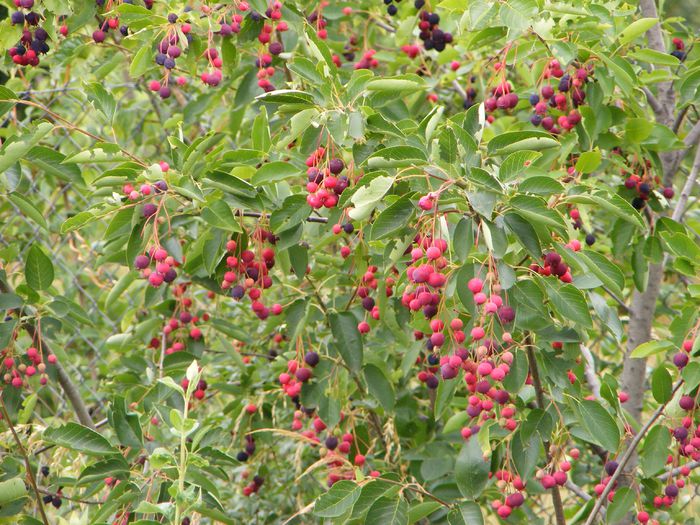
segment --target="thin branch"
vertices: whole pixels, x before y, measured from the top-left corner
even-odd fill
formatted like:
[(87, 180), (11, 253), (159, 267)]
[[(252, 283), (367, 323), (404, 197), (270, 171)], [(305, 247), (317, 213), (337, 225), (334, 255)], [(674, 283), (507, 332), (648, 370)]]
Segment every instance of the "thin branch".
[(40, 512), (44, 524), (49, 525), (49, 522), (44, 510), (43, 501), (37, 485), (27, 453), (13, 425), (3, 400), (2, 391), (0, 391), (0, 406), (4, 417), (20, 452), (24, 460), (27, 477), (35, 493), (37, 501), (37, 506)]
[(686, 468), (690, 470), (700, 467), (700, 461), (692, 461), (680, 467), (674, 468), (662, 474), (657, 477), (660, 481), (665, 481), (676, 476), (681, 473), (682, 470)]
[[(235, 215), (244, 217), (263, 218), (268, 218), (269, 214), (262, 213), (249, 211), (241, 211), (239, 210), (235, 212)], [(311, 223), (324, 223), (322, 224), (328, 223), (328, 218), (324, 217), (308, 217), (304, 220)]]
[(700, 139), (700, 121), (697, 121), (683, 140), (687, 148), (691, 148), (693, 145), (697, 144)]
[(465, 91), (457, 80), (452, 80), (452, 84), (454, 88), (459, 94), (464, 101), (466, 101), (468, 97)]
[(653, 93), (647, 88), (643, 87), (642, 89), (646, 96), (648, 103), (656, 115), (664, 110), (661, 105)]
[(584, 372), (587, 382), (597, 400), (600, 399), (600, 391), (601, 385), (595, 371), (595, 366), (593, 356), (587, 346), (581, 343), (579, 346), (585, 361)]
[[(604, 490), (596, 501), (595, 505), (584, 525), (592, 525), (597, 515), (605, 501), (607, 501), (608, 494), (612, 491), (618, 478), (623, 474), (624, 468), (633, 455), (637, 447), (643, 438), (655, 422), (662, 414), (671, 399), (659, 407), (636, 435), (622, 457), (618, 462), (618, 467), (608, 482)], [(670, 399), (679, 390), (683, 383), (681, 379), (674, 387)]]
[(697, 180), (700, 169), (700, 146), (696, 152), (696, 153), (691, 171), (685, 183), (677, 202), (672, 215), (672, 219), (675, 221), (680, 221), (684, 214), (686, 205), (692, 192), (693, 187)]

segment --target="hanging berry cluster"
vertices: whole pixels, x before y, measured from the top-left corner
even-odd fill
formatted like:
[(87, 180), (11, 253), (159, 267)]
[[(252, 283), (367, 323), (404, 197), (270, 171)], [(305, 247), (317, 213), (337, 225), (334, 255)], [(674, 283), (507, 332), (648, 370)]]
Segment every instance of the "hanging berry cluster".
[(253, 236), (258, 246), (258, 254), (249, 249), (242, 250), (237, 257), (238, 243), (234, 240), (229, 240), (225, 246), (228, 253), (225, 261), (227, 269), (224, 273), (221, 285), (222, 290), (229, 290), (230, 296), (239, 301), (247, 294), (251, 301), (251, 307), (254, 313), (262, 320), (267, 319), (270, 314), (275, 315), (282, 313), (282, 306), (277, 303), (268, 308), (261, 300), (262, 296), (262, 291), (272, 286), (272, 279), (269, 274), (269, 270), (275, 266), (275, 253), (272, 247), (263, 247), (263, 243), (274, 244), (277, 240), (273, 233), (258, 227)]
[[(571, 73), (566, 73), (562, 70), (558, 60), (553, 59), (548, 62), (542, 76), (544, 80), (552, 79), (558, 79), (557, 89), (558, 94), (550, 83), (543, 85), (539, 94), (533, 94), (528, 98), (534, 110), (534, 114), (530, 118), (531, 123), (536, 126), (541, 126), (547, 131), (556, 134), (572, 130), (581, 120), (581, 114), (575, 109), (585, 103), (585, 92), (583, 88), (584, 84), (590, 80), (590, 70), (583, 66), (578, 67), (571, 65)], [(560, 115), (550, 113), (555, 110)]]
[(315, 209), (336, 207), (340, 196), (348, 186), (349, 180), (347, 176), (341, 174), (345, 169), (345, 164), (341, 158), (327, 158), (325, 147), (319, 147), (306, 158), (308, 181), (306, 187), (308, 192), (307, 203)]
[[(5, 370), (3, 378), (4, 382), (11, 385), (16, 388), (21, 388), (29, 385), (28, 381), (34, 376), (38, 374), (40, 378), (39, 382), (42, 386), (47, 384), (48, 378), (46, 371), (46, 365), (43, 361), (41, 352), (35, 347), (29, 347), (25, 354), (25, 359), (12, 356), (9, 347), (1, 353), (2, 359), (2, 365)], [(49, 354), (46, 361), (50, 364), (54, 364), (58, 361), (55, 355)]]
[[(47, 42), (48, 37), (48, 33), (44, 28), (40, 26), (42, 19), (41, 15), (31, 10), (34, 6), (34, 0), (14, 0), (14, 4), (19, 10), (12, 13), (10, 19), (12, 25), (23, 25), (22, 34), (19, 43), (15, 46), (10, 48), (8, 52), (14, 63), (20, 66), (37, 66), (40, 61), (39, 56), (48, 53), (50, 48)], [(30, 29), (35, 26), (34, 30)]]
[(440, 21), (440, 16), (436, 13), (432, 13), (424, 10), (420, 12), (419, 19), (420, 21), (418, 25), (420, 31), (419, 36), (420, 40), (423, 41), (424, 48), (427, 50), (433, 49), (439, 52), (444, 51), (447, 45), (452, 43), (453, 37), (451, 33), (442, 31), (438, 26)]
[(137, 270), (141, 270), (141, 276), (148, 281), (150, 285), (156, 288), (161, 286), (164, 283), (168, 284), (173, 282), (177, 277), (177, 273), (175, 269), (179, 264), (163, 247), (149, 249), (148, 254), (143, 254), (139, 255), (135, 258), (134, 265)]

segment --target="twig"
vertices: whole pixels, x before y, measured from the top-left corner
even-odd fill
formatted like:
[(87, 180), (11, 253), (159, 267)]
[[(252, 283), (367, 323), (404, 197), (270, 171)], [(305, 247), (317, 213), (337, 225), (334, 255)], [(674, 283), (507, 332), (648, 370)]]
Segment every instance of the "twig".
[(660, 481), (665, 481), (676, 476), (680, 473), (682, 469), (686, 468), (690, 470), (700, 467), (700, 461), (692, 461), (680, 467), (674, 468), (662, 474), (657, 477)]
[(618, 466), (614, 473), (608, 482), (603, 491), (596, 501), (595, 505), (584, 525), (592, 525), (596, 517), (602, 506), (607, 499), (608, 494), (612, 491), (618, 478), (623, 474), (624, 468), (634, 453), (638, 445), (654, 423), (661, 415), (671, 399), (683, 384), (683, 380), (679, 380), (675, 385), (669, 400), (659, 407), (636, 435), (626, 450), (622, 457), (618, 462)]
[(584, 372), (587, 382), (597, 400), (600, 399), (600, 382), (595, 372), (595, 366), (593, 356), (587, 346), (583, 344), (579, 344), (580, 350), (585, 360)]
[[(245, 217), (264, 218), (268, 218), (270, 214), (248, 211), (243, 211), (237, 210), (234, 215)], [(324, 217), (307, 217), (305, 220), (312, 223), (328, 223), (328, 218)]]
[(2, 394), (4, 393), (0, 390), (0, 404), (4, 418), (11, 431), (20, 453), (24, 460), (27, 476), (36, 496), (38, 509), (39, 509), (42, 519), (45, 525), (50, 525), (43, 506), (43, 501), (35, 480), (26, 450), (23, 445), (16, 432), (6, 408)]
[(646, 87), (641, 87), (646, 96), (648, 102), (654, 113), (659, 113), (663, 111), (663, 109), (661, 105), (652, 92)]

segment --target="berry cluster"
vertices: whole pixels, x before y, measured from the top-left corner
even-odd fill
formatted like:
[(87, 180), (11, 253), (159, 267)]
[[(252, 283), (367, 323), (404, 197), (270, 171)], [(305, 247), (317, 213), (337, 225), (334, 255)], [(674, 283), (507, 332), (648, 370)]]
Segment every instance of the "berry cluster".
[[(36, 374), (40, 374), (40, 385), (46, 385), (48, 381), (48, 377), (46, 373), (46, 365), (43, 361), (41, 352), (35, 347), (29, 347), (25, 355), (29, 364), (9, 355), (9, 348), (1, 353), (5, 355), (2, 361), (2, 365), (5, 369), (5, 373), (3, 379), (6, 384), (10, 384), (16, 388), (21, 388), (28, 385), (27, 381)], [(57, 360), (55, 355), (51, 354), (47, 356), (48, 363), (54, 364)]]
[(327, 20), (323, 17), (322, 12), (323, 7), (328, 5), (328, 0), (323, 0), (318, 9), (312, 12), (307, 18), (308, 22), (315, 27), (316, 31), (318, 37), (323, 40), (327, 39), (328, 34), (326, 28), (327, 24)]
[(423, 41), (424, 49), (429, 50), (434, 49), (439, 52), (444, 51), (447, 45), (453, 42), (453, 37), (451, 33), (442, 31), (438, 26), (440, 21), (440, 16), (436, 13), (432, 13), (424, 10), (419, 13), (419, 22), (418, 27), (420, 31), (419, 36), (420, 40)]
[[(133, 184), (129, 183), (125, 184), (122, 188), (123, 193), (129, 201), (136, 201), (140, 199), (144, 199), (153, 195), (163, 194), (168, 188), (167, 184), (164, 180), (160, 180), (151, 185), (146, 183), (139, 185), (138, 191)], [(142, 211), (143, 216), (147, 218), (153, 216), (157, 211), (157, 206), (152, 203), (144, 203)]]
[[(193, 395), (196, 400), (203, 400), (206, 396), (206, 391), (208, 388), (208, 384), (204, 379), (200, 379), (197, 384)], [(189, 381), (187, 378), (183, 378), (181, 382), (181, 387), (182, 385), (183, 390), (187, 390), (189, 386)]]
[[(165, 35), (158, 45), (155, 60), (156, 64), (164, 68), (164, 74), (161, 81), (154, 80), (149, 83), (149, 89), (158, 93), (161, 98), (169, 98), (171, 94), (171, 90), (169, 86), (170, 73), (176, 66), (176, 59), (180, 57), (183, 51), (181, 45), (181, 41), (176, 24), (178, 17), (172, 13), (168, 15), (168, 25)], [(189, 23), (184, 23), (179, 27), (179, 31), (184, 37), (182, 41), (187, 45), (191, 39), (191, 27)], [(181, 86), (186, 83), (186, 78), (181, 76), (176, 79), (176, 83)]]
[[(267, 92), (275, 90), (274, 86), (269, 79), (275, 75), (275, 69), (272, 65), (272, 57), (280, 55), (284, 50), (281, 40), (272, 41), (272, 35), (276, 33), (279, 34), (288, 30), (288, 24), (282, 20), (282, 2), (275, 0), (265, 12), (267, 19), (264, 23), (258, 38), (259, 42), (263, 45), (256, 61), (256, 67), (258, 67), (258, 86)], [(260, 16), (256, 13), (253, 14)]]
[[(357, 296), (361, 299), (361, 303), (364, 310), (369, 313), (372, 319), (379, 320), (380, 316), (379, 307), (375, 304), (375, 300), (369, 295), (371, 290), (376, 290), (378, 286), (378, 281), (375, 274), (378, 270), (378, 266), (370, 265), (367, 269), (362, 278), (362, 285), (357, 288)], [(357, 327), (359, 332), (366, 335), (370, 330), (370, 325), (366, 320), (362, 320)], [(385, 293), (388, 298), (394, 293), (392, 287), (394, 283), (394, 279), (390, 277), (386, 281), (386, 288)]]
[(340, 175), (345, 169), (345, 164), (341, 158), (333, 158), (327, 159), (325, 147), (319, 147), (310, 155), (306, 159), (308, 181), (306, 187), (308, 193), (307, 198), (307, 202), (313, 209), (328, 208), (332, 208), (337, 205), (339, 197), (348, 186), (349, 182), (348, 176)]
[[(553, 86), (547, 82), (540, 90), (540, 94), (532, 94), (529, 98), (530, 103), (534, 110), (534, 114), (530, 117), (530, 122), (536, 126), (541, 126), (547, 131), (556, 134), (571, 130), (581, 121), (581, 114), (575, 109), (584, 104), (586, 94), (582, 87), (590, 80), (590, 71), (585, 67), (574, 68), (571, 74), (565, 73), (557, 60), (551, 59), (544, 71), (543, 78), (548, 79), (553, 78), (558, 79), (557, 94)], [(557, 117), (547, 114), (552, 110), (562, 113)]]
[(236, 256), (238, 245), (235, 240), (229, 240), (225, 246), (228, 253), (225, 261), (227, 269), (224, 273), (221, 285), (222, 290), (230, 290), (230, 295), (236, 300), (240, 300), (247, 294), (251, 301), (251, 308), (260, 320), (266, 319), (270, 314), (275, 315), (282, 313), (282, 305), (275, 303), (269, 308), (261, 302), (262, 291), (272, 286), (272, 280), (268, 271), (275, 266), (275, 253), (272, 247), (262, 247), (264, 241), (273, 245), (277, 238), (270, 232), (258, 227), (253, 235), (259, 246), (259, 257), (250, 249), (243, 250)]
[(264, 478), (258, 475), (253, 477), (252, 482), (247, 485), (243, 488), (242, 492), (244, 496), (248, 497), (255, 493), (257, 493), (264, 482)]
[[(660, 178), (651, 174), (647, 169), (651, 166), (647, 165), (641, 176), (633, 173), (623, 173), (626, 177), (624, 184), (625, 188), (634, 192), (631, 203), (635, 209), (640, 210), (644, 208), (647, 202), (653, 194), (653, 190), (661, 184)], [(662, 192), (663, 196), (667, 199), (673, 198), (675, 193), (672, 186), (663, 187)]]
[[(564, 262), (559, 254), (555, 252), (550, 252), (543, 256), (544, 262), (543, 266), (533, 263), (530, 267), (531, 270), (536, 272), (541, 275), (545, 276), (549, 276), (553, 275), (557, 277), (564, 283), (572, 283), (572, 277), (569, 266)], [(577, 246), (580, 250), (580, 244), (577, 240)]]
[(137, 270), (141, 270), (141, 276), (148, 281), (150, 285), (156, 288), (161, 286), (164, 283), (172, 283), (177, 277), (177, 273), (175, 269), (179, 264), (163, 247), (149, 249), (148, 254), (140, 254), (135, 258), (134, 265)]
[(376, 69), (379, 65), (379, 61), (373, 56), (376, 54), (376, 50), (370, 49), (363, 53), (362, 58), (353, 65), (354, 69)]
[(416, 235), (413, 242), (413, 246), (410, 250), (411, 262), (406, 271), (407, 279), (412, 284), (407, 286), (402, 295), (402, 304), (413, 312), (421, 310), (426, 319), (431, 319), (437, 315), (441, 297), (441, 290), (447, 281), (446, 269), (448, 262), (443, 254), (447, 251), (447, 242), (443, 239), (435, 239), (431, 236)]
[[(12, 25), (22, 25), (23, 28), (19, 43), (15, 46), (10, 48), (8, 52), (14, 63), (20, 66), (36, 66), (40, 63), (39, 55), (46, 54), (50, 50), (47, 40), (49, 37), (48, 33), (44, 28), (39, 26), (43, 18), (37, 13), (30, 10), (34, 7), (34, 0), (14, 0), (14, 3), (17, 8), (27, 10), (27, 13), (21, 10), (16, 11), (12, 13), (10, 19)], [(36, 28), (32, 31), (32, 26)]]
[(255, 453), (256, 447), (255, 441), (252, 435), (248, 434), (245, 437), (245, 444), (244, 449), (239, 452), (236, 457), (238, 461), (245, 462)]
[(313, 375), (312, 369), (318, 364), (320, 357), (316, 352), (310, 351), (305, 354), (303, 363), (300, 364), (297, 360), (290, 360), (287, 364), (287, 371), (280, 374), (278, 378), (280, 384), (284, 392), (291, 398), (296, 398), (301, 392), (302, 385), (310, 380)]
[(682, 39), (675, 36), (672, 40), (675, 49), (669, 54), (677, 58), (681, 61), (684, 61), (687, 55), (685, 51), (685, 45)]
[(513, 92), (513, 88), (510, 82), (504, 80), (491, 89), (491, 96), (484, 101), (485, 110), (490, 113), (496, 111), (497, 109), (504, 110), (509, 110), (514, 108), (518, 105), (519, 98), (517, 94)]
[(497, 487), (506, 495), (504, 500), (495, 500), (491, 502), (491, 506), (501, 518), (505, 519), (509, 517), (513, 510), (523, 505), (525, 498), (524, 492), (525, 488), (525, 484), (520, 477), (506, 470), (499, 470), (494, 473)]

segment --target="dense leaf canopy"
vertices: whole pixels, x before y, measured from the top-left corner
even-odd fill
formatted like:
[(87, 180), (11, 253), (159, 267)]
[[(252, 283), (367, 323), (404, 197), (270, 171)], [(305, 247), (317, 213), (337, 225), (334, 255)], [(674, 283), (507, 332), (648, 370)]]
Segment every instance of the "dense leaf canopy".
[(697, 495), (700, 434), (698, 427), (700, 256), (697, 178), (700, 167), (700, 55), (694, 47), (697, 31), (682, 18), (658, 13), (653, 1), (454, 0), (165, 2), (153, 0), (17, 0), (0, 5), (0, 307), (5, 315), (0, 325), (0, 523), (196, 524), (201, 523), (557, 523), (693, 523), (700, 511)]

